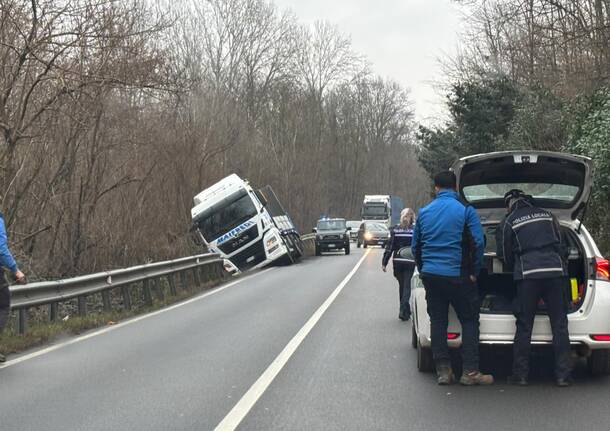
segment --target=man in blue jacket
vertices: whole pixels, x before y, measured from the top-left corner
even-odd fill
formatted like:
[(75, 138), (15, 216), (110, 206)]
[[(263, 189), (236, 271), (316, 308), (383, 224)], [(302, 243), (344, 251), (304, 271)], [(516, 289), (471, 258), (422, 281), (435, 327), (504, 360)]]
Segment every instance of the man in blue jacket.
[[(24, 274), (19, 270), (15, 261), (8, 247), (8, 240), (3, 216), (0, 213), (0, 298), (0, 334), (7, 322), (10, 310), (10, 295), (9, 286), (5, 276), (5, 269), (7, 269), (13, 276), (17, 282), (22, 282), (25, 278)], [(5, 362), (6, 360), (5, 356), (0, 353), (0, 362)]]
[(462, 345), (463, 373), (459, 382), (464, 385), (480, 385), (493, 383), (493, 376), (482, 374), (479, 370), (479, 305), (476, 279), (482, 264), (484, 249), (484, 237), (479, 217), (473, 208), (462, 203), (456, 190), (456, 178), (454, 172), (447, 171), (437, 174), (434, 179), (436, 198), (426, 206), (420, 209), (413, 235), (412, 250), (426, 291), (427, 311), (430, 318), (432, 351), (438, 378), (438, 384), (444, 385), (452, 383), (454, 379), (447, 341), (448, 313), (451, 303), (462, 325)]

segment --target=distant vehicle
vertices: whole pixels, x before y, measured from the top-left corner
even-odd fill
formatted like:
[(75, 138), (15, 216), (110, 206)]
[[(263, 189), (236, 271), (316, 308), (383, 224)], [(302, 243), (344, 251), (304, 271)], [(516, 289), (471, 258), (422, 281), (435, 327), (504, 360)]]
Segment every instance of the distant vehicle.
[[(483, 268), (478, 277), (479, 295), (481, 299), (480, 314), (480, 344), (509, 345), (513, 343), (515, 328), (513, 301), (516, 289), (511, 268), (505, 268), (503, 262), (496, 257), (495, 231), (505, 212), (503, 194), (516, 187), (533, 196), (538, 205), (552, 212), (559, 220), (561, 233), (568, 250), (568, 281), (564, 287), (567, 300), (570, 339), (573, 350), (587, 358), (590, 371), (595, 375), (610, 375), (610, 320), (607, 315), (610, 308), (610, 281), (608, 260), (603, 258), (593, 238), (577, 218), (582, 214), (591, 193), (592, 181), (592, 164), (590, 158), (560, 153), (533, 151), (509, 151), (476, 155), (460, 159), (452, 166), (458, 180), (458, 191), (463, 199), (476, 209), (481, 219), (486, 240)], [(417, 348), (418, 367), (420, 371), (431, 371), (433, 367), (430, 334), (430, 322), (426, 309), (425, 290), (416, 271), (411, 281), (412, 288), (411, 305), (413, 312), (413, 347)], [(535, 319), (532, 335), (532, 345), (552, 345), (551, 327), (542, 303)], [(448, 323), (448, 344), (455, 349), (461, 345), (461, 327), (455, 314), (451, 308)]]
[(363, 221), (361, 224), (357, 233), (357, 245), (358, 249), (361, 245), (366, 248), (370, 245), (379, 245), (385, 248), (390, 235), (388, 227), (380, 222), (372, 221)]
[(280, 203), (270, 186), (255, 191), (248, 182), (242, 179), (237, 174), (232, 174), (199, 193), (194, 199), (195, 206), (191, 209), (192, 227), (196, 237), (211, 251), (219, 253), (223, 258), (228, 259), (242, 272), (249, 269), (262, 267), (283, 258), (292, 263), (303, 254), (303, 246), (299, 234), (292, 221)]
[(360, 221), (347, 221), (346, 224), (351, 230), (349, 232), (350, 240), (355, 242), (357, 239), (358, 234), (358, 230), (362, 222)]
[(316, 233), (315, 244), (315, 252), (316, 256), (320, 256), (323, 251), (331, 251), (344, 250), (346, 255), (350, 255), (350, 243), (349, 232), (351, 229), (346, 224), (346, 220), (341, 218), (328, 218), (324, 219), (321, 219), (317, 222), (317, 226), (312, 230)]
[(361, 217), (363, 221), (368, 220), (373, 220), (386, 225), (388, 227), (398, 224), (400, 221), (400, 213), (404, 207), (402, 199), (397, 196), (391, 195), (365, 195), (364, 198), (361, 211)]

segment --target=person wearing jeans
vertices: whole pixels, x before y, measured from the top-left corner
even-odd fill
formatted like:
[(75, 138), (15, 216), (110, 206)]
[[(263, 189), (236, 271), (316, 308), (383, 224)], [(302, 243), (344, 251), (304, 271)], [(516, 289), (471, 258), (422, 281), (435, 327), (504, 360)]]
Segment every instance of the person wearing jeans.
[(427, 308), (431, 323), (431, 339), (438, 384), (445, 385), (453, 382), (454, 377), (450, 362), (447, 335), (449, 305), (453, 306), (462, 326), (462, 348), (463, 372), (459, 382), (463, 385), (484, 385), (493, 383), (493, 376), (481, 373), (479, 369), (479, 306), (476, 279), (482, 264), (484, 249), (484, 238), (481, 224), (475, 209), (461, 202), (456, 191), (456, 177), (452, 171), (438, 173), (434, 178), (436, 197), (433, 201), (419, 211), (413, 234), (412, 250), (426, 292)]
[[(0, 299), (0, 334), (1, 334), (7, 322), (10, 311), (10, 294), (9, 285), (6, 279), (5, 273), (5, 269), (9, 271), (17, 282), (21, 282), (25, 279), (25, 275), (19, 270), (15, 261), (8, 247), (8, 240), (3, 216), (0, 213)], [(6, 360), (5, 356), (0, 352), (0, 362), (5, 362)]]

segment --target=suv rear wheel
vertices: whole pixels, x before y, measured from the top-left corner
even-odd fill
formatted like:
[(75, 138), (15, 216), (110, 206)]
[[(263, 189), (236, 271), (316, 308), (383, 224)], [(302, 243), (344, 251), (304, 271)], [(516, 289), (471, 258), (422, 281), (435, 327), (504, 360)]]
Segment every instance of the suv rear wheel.
[(603, 376), (610, 375), (610, 350), (606, 349), (599, 350), (593, 350), (590, 357), (588, 359), (588, 363), (589, 369), (592, 375), (597, 376)]

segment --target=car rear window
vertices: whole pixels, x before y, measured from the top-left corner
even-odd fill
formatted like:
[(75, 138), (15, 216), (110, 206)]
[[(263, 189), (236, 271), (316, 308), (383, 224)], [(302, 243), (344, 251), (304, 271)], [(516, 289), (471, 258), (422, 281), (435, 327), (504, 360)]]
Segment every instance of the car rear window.
[(501, 183), (499, 184), (480, 184), (463, 187), (462, 191), (467, 200), (472, 203), (490, 200), (502, 199), (505, 193), (513, 189), (519, 189), (536, 198), (554, 200), (569, 203), (573, 201), (579, 194), (579, 187), (571, 185), (543, 183)]

